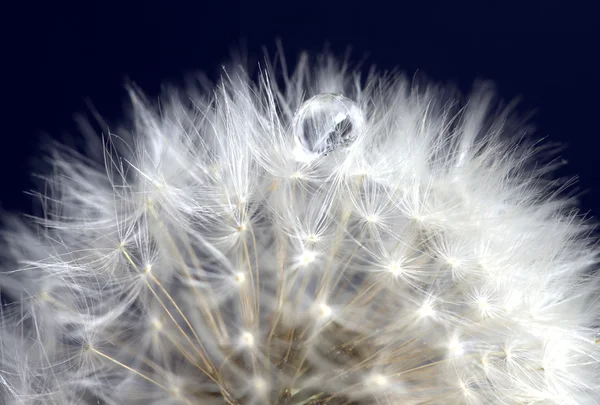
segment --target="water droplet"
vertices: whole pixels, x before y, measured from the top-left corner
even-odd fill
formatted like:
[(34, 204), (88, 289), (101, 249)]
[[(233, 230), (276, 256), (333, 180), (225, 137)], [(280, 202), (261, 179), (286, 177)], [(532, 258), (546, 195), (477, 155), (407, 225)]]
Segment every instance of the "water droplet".
[(315, 96), (303, 103), (295, 115), (293, 128), (296, 141), (295, 157), (301, 161), (309, 161), (318, 156), (324, 156), (339, 148), (347, 147), (355, 141), (361, 130), (365, 120), (362, 111), (353, 101), (346, 97), (338, 94), (324, 93)]

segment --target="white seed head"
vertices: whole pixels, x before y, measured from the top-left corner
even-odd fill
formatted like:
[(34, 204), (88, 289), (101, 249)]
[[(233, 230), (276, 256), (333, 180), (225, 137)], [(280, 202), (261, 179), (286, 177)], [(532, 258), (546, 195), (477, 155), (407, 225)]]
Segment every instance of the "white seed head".
[(466, 101), (435, 85), (415, 85), (399, 74), (372, 74), (362, 79), (330, 57), (312, 65), (304, 57), (293, 75), (266, 67), (257, 81), (242, 70), (228, 73), (213, 91), (168, 91), (155, 106), (131, 88), (132, 111), (123, 128), (104, 134), (104, 145), (90, 144), (90, 155), (103, 150), (101, 163), (58, 147), (53, 155), (55, 172), (40, 195), (44, 212), (33, 224), (21, 219), (3, 222), (0, 283), (0, 403), (12, 405), (217, 405), (466, 404), (595, 405), (600, 403), (600, 310), (597, 242), (569, 198), (551, 177), (551, 159), (536, 142), (521, 142), (524, 131), (508, 110), (499, 109), (488, 87), (479, 87)]

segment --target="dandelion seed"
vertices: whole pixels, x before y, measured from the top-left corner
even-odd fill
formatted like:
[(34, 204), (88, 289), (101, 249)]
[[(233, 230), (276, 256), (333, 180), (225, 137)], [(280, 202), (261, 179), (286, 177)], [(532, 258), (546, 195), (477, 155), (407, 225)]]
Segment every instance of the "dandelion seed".
[(161, 321), (157, 319), (153, 319), (151, 323), (152, 327), (157, 331), (161, 331), (163, 329), (163, 325)]
[(313, 234), (311, 234), (307, 237), (307, 241), (311, 243), (315, 243), (318, 242), (319, 239), (317, 235)]
[(379, 218), (375, 215), (367, 215), (365, 218), (366, 222), (371, 223), (375, 223), (379, 222)]
[(505, 353), (505, 357), (507, 361), (507, 362), (511, 362), (513, 358), (512, 357), (512, 352), (510, 348), (505, 348), (504, 353)]
[(457, 357), (461, 356), (465, 353), (463, 345), (459, 340), (459, 339), (455, 337), (453, 338), (452, 338), (448, 346), (449, 354), (453, 357)]
[(238, 272), (234, 274), (234, 279), (236, 283), (241, 285), (242, 284), (246, 281), (246, 275), (242, 272)]
[(485, 371), (488, 372), (490, 367), (490, 363), (488, 354), (487, 353), (483, 355), (481, 359), (481, 362), (483, 366)]
[(432, 317), (435, 315), (435, 311), (430, 301), (425, 301), (418, 311), (419, 317), (424, 318)]
[(247, 332), (243, 332), (241, 336), (240, 340), (243, 346), (249, 347), (253, 347), (255, 343), (254, 337), (251, 333)]
[(399, 277), (403, 272), (402, 264), (398, 262), (394, 262), (388, 266), (389, 272), (395, 277)]
[(301, 255), (299, 259), (300, 263), (302, 266), (306, 266), (310, 264), (316, 260), (316, 253), (312, 251), (306, 250)]
[(331, 307), (323, 303), (320, 303), (317, 307), (316, 314), (317, 312), (317, 317), (322, 320), (327, 319), (333, 314), (333, 311)]
[(375, 386), (379, 387), (383, 387), (387, 385), (388, 384), (388, 380), (385, 376), (378, 374), (371, 376), (371, 378), (369, 379)]
[(256, 392), (261, 396), (267, 395), (269, 387), (267, 383), (263, 378), (259, 377), (258, 377), (253, 380), (253, 386)]

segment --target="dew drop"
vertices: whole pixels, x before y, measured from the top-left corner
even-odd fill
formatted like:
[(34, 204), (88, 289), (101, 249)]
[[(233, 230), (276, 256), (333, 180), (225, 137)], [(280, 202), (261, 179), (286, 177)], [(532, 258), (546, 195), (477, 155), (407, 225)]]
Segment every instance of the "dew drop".
[(323, 93), (315, 96), (304, 102), (295, 114), (293, 127), (296, 144), (295, 155), (298, 161), (309, 161), (319, 156), (325, 156), (337, 149), (349, 146), (354, 142), (361, 131), (365, 121), (362, 110), (351, 100), (339, 94)]

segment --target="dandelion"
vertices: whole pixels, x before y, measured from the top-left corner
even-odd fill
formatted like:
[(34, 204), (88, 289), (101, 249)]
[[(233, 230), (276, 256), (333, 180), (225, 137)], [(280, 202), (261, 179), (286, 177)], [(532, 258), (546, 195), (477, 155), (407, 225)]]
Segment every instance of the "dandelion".
[(518, 120), (494, 103), (489, 87), (481, 86), (466, 101), (435, 86), (418, 87), (399, 74), (360, 76), (328, 56), (311, 65), (304, 56), (293, 73), (269, 65), (255, 80), (243, 71), (228, 72), (211, 94), (167, 92), (157, 107), (132, 88), (130, 125), (103, 136), (103, 165), (59, 147), (52, 154), (55, 173), (47, 177), (48, 188), (39, 194), (45, 211), (39, 219), (6, 221), (2, 247), (9, 261), (0, 271), (0, 289), (4, 300), (0, 312), (0, 400), (6, 405), (148, 405), (537, 404), (596, 404), (600, 401), (599, 288), (596, 248), (589, 227), (551, 176), (553, 166), (539, 164), (549, 155), (539, 143), (526, 143)]

